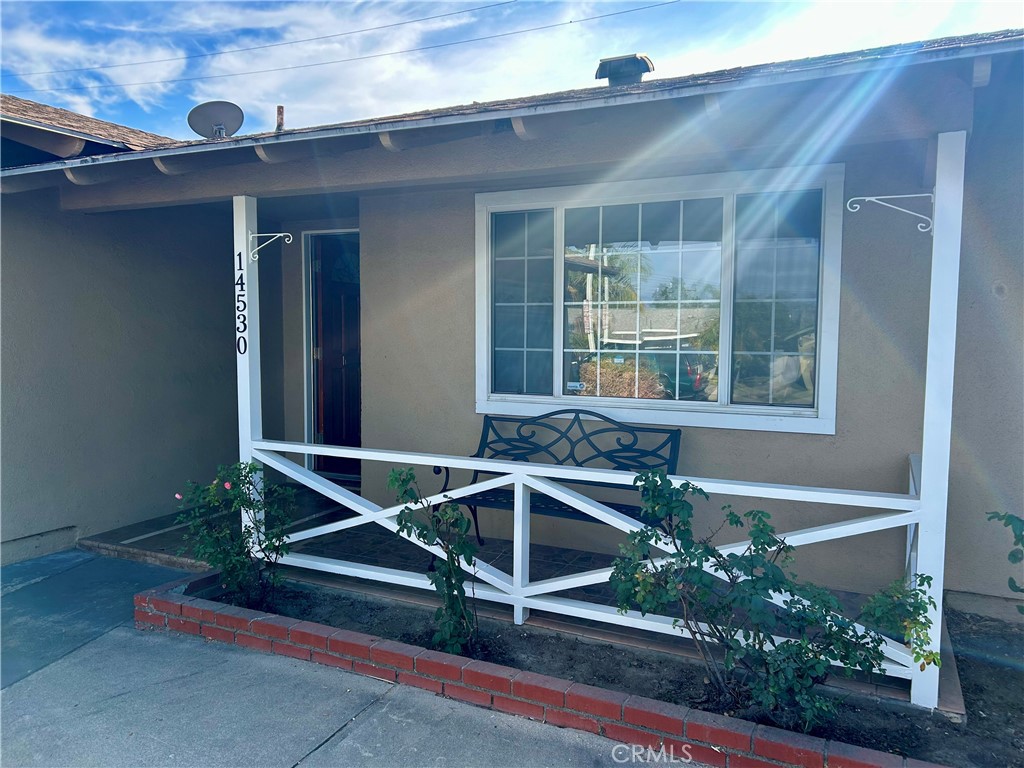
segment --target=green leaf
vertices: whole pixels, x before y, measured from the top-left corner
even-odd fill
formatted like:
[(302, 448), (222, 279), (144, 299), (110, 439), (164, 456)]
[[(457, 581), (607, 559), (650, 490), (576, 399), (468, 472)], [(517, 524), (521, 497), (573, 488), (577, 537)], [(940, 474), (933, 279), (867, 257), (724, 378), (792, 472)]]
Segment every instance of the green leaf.
[(1008, 559), (1010, 563), (1015, 564), (1021, 563), (1024, 559), (1024, 549), (1019, 548), (1015, 548), (1010, 551), (1008, 555)]

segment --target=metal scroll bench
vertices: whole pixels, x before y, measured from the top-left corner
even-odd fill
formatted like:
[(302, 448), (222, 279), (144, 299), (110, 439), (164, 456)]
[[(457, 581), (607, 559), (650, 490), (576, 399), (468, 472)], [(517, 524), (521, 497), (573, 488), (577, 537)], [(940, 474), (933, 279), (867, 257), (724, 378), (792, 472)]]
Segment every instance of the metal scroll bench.
[[(633, 426), (613, 420), (593, 411), (574, 409), (564, 409), (531, 418), (485, 416), (478, 449), (472, 458), (478, 458), (619, 470), (636, 473), (646, 470), (663, 470), (668, 474), (675, 474), (679, 455), (680, 433), (677, 429)], [(476, 511), (481, 507), (505, 510), (514, 510), (514, 493), (511, 489), (499, 488), (459, 498), (458, 503), (468, 508), (472, 516), (479, 544), (483, 544)], [(592, 522), (589, 516), (547, 495), (532, 492), (530, 500), (530, 513)], [(643, 521), (641, 506), (602, 500), (606, 505), (625, 515)], [(470, 484), (495, 475), (484, 470), (475, 470)], [(443, 492), (449, 489), (449, 469), (435, 468), (435, 473), (445, 472)], [(577, 485), (620, 489), (624, 486), (581, 482)]]

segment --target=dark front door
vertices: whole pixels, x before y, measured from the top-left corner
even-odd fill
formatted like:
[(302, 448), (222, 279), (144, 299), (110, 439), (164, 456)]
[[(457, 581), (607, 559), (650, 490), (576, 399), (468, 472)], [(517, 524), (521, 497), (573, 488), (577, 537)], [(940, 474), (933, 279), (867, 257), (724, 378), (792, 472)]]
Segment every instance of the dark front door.
[[(313, 282), (313, 366), (314, 374), (316, 443), (357, 447), (361, 445), (360, 412), (360, 328), (359, 239), (358, 233), (311, 234), (310, 239)], [(317, 457), (314, 469), (322, 472), (358, 477), (360, 472), (360, 462), (353, 459)]]

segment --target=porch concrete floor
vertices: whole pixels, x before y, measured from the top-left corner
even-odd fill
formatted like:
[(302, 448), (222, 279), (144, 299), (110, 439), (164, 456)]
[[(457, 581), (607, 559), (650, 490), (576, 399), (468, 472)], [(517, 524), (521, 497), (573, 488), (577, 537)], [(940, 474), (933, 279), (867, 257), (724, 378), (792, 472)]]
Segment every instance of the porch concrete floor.
[[(206, 566), (192, 558), (183, 538), (184, 526), (176, 523), (177, 513), (173, 513), (79, 540), (79, 547), (88, 551), (194, 571), (206, 570)], [(377, 525), (367, 525), (297, 543), (291, 551), (386, 568), (425, 573), (432, 557), (422, 549)], [(687, 641), (627, 628), (533, 610), (527, 623), (598, 640), (654, 650), (697, 659), (696, 651)], [(559, 547), (531, 544), (530, 581), (538, 581), (610, 566), (615, 558), (609, 554)], [(287, 568), (288, 578), (428, 605), (438, 605), (432, 592), (295, 568)], [(355, 516), (349, 511), (317, 493), (300, 488), (297, 494), (297, 508), (290, 530), (300, 530)], [(948, 635), (944, 624), (939, 710), (957, 718), (966, 714), (959, 678)], [(909, 683), (895, 679), (876, 681), (834, 678), (829, 684), (843, 690), (899, 702), (909, 702)], [(510, 574), (512, 570), (513, 541), (488, 537), (479, 549), (480, 559)], [(614, 590), (606, 583), (558, 592), (557, 596), (606, 605), (616, 605)], [(512, 622), (511, 610), (497, 604), (479, 601), (480, 613)], [(863, 597), (854, 593), (838, 593), (841, 602), (855, 607)]]

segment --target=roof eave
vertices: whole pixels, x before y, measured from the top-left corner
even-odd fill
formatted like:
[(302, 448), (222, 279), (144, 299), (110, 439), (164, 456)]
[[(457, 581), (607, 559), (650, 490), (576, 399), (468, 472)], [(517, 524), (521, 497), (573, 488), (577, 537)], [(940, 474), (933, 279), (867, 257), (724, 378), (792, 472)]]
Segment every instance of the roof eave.
[(371, 134), (558, 113), (718, 93), (827, 78), (863, 74), (882, 67), (913, 66), (941, 61), (1018, 52), (1022, 49), (1020, 38), (1009, 40), (924, 51), (913, 51), (896, 55), (780, 72), (754, 73), (739, 80), (694, 84), (667, 85), (657, 89), (657, 80), (644, 83), (648, 87), (638, 91), (628, 85), (617, 88), (594, 88), (594, 97), (525, 105), (520, 107), (407, 119), (388, 118), (373, 122), (340, 125), (201, 142), (176, 147), (135, 150), (127, 154), (97, 155), (0, 170), (0, 177), (42, 173), (85, 165), (105, 164), (250, 147), (267, 144), (280, 144), (365, 134)]
[(122, 142), (99, 137), (88, 133), (51, 125), (25, 118), (8, 115), (0, 115), (0, 121), (19, 125), (38, 130), (84, 140), (93, 143), (120, 149), (130, 150), (134, 148)]

